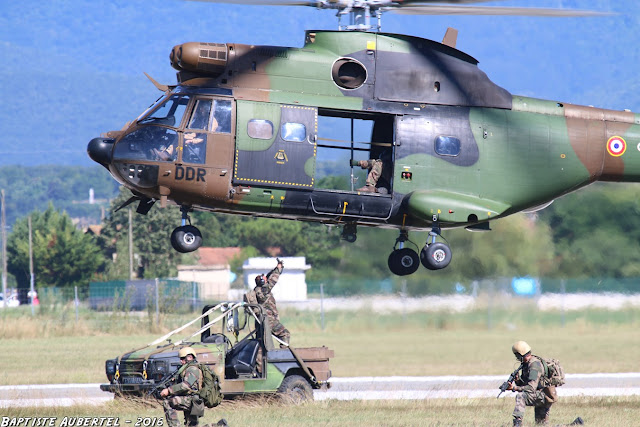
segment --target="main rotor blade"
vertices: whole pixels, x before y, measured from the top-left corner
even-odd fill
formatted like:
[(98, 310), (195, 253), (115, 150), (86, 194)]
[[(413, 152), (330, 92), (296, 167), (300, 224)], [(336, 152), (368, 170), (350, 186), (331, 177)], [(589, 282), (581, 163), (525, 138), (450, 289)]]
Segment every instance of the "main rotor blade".
[(359, 9), (366, 4), (373, 10), (378, 9), (385, 11), (390, 11), (400, 14), (433, 15), (477, 15), (500, 16), (528, 16), (551, 17), (582, 17), (611, 15), (614, 13), (587, 10), (519, 7), (477, 6), (466, 6), (462, 4), (484, 3), (490, 0), (377, 0), (254, 0), (188, 0), (203, 2), (255, 5), (292, 6), (308, 6), (323, 9), (333, 9), (346, 10)]
[(216, 3), (220, 3), (239, 4), (265, 6), (306, 6), (317, 7), (317, 1), (291, 0), (188, 0), (191, 1), (205, 2)]
[(450, 6), (419, 3), (405, 2), (399, 7), (388, 7), (383, 10), (400, 14), (439, 15), (476, 15), (499, 16), (529, 16), (552, 17), (583, 17), (612, 15), (612, 13), (586, 10), (568, 9), (555, 9), (539, 8), (517, 7), (474, 6)]

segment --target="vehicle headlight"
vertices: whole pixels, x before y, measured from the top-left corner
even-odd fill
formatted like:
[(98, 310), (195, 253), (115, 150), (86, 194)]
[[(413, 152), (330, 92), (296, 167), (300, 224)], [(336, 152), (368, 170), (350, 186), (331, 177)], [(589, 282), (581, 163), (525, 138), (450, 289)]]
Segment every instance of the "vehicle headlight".
[(114, 375), (116, 371), (115, 364), (116, 366), (116, 364), (115, 360), (107, 360), (105, 363), (105, 367), (107, 375), (112, 374), (110, 375)]
[(155, 360), (153, 369), (155, 373), (160, 373), (164, 375), (168, 372), (167, 362), (165, 361), (156, 361)]

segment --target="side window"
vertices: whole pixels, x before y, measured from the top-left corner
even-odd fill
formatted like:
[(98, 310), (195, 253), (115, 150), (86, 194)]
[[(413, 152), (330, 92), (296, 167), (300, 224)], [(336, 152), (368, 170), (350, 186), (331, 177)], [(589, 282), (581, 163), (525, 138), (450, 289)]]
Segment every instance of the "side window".
[(212, 127), (212, 132), (223, 133), (231, 133), (231, 101), (225, 100), (214, 100), (214, 109)]
[(456, 156), (460, 153), (461, 147), (461, 143), (459, 139), (455, 137), (451, 136), (439, 136), (435, 138), (435, 152), (440, 155), (445, 156)]
[(256, 139), (260, 139), (269, 140), (273, 138), (274, 127), (272, 122), (268, 120), (255, 119), (251, 119), (247, 125), (247, 133), (249, 137)]
[(296, 123), (284, 123), (281, 127), (281, 136), (283, 140), (293, 142), (303, 142), (306, 138), (306, 129), (304, 124)]
[(198, 99), (193, 110), (193, 113), (187, 127), (190, 129), (201, 129), (205, 130), (208, 129), (209, 119), (211, 111), (212, 100)]

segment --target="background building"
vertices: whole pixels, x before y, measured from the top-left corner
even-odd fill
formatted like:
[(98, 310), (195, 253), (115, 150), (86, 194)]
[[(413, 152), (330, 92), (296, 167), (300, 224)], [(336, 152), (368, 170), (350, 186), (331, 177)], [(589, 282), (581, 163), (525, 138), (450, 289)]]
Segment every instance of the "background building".
[[(277, 301), (303, 301), (307, 300), (307, 287), (305, 273), (311, 266), (307, 264), (305, 257), (283, 257), (284, 270), (280, 277), (277, 285), (272, 291)], [(266, 274), (274, 268), (277, 263), (276, 258), (248, 258), (243, 265), (243, 273), (246, 290), (252, 290), (255, 286), (255, 277), (260, 274)]]
[(230, 268), (230, 260), (241, 253), (241, 249), (237, 247), (216, 248), (210, 247), (202, 247), (197, 250), (199, 261), (197, 265), (178, 265), (178, 280), (184, 282), (194, 282), (200, 284), (200, 298), (207, 300), (226, 300), (230, 299), (229, 292), (231, 283), (235, 277)]

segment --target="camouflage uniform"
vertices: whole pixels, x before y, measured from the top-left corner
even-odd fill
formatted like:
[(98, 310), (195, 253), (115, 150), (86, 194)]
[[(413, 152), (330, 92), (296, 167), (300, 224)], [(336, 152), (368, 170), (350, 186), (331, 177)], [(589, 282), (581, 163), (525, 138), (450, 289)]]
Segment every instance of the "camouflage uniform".
[(383, 161), (378, 159), (372, 159), (368, 160), (362, 160), (357, 163), (361, 168), (370, 170), (367, 177), (366, 181), (366, 185), (357, 191), (363, 191), (376, 192), (376, 186), (379, 179), (382, 174), (383, 166)]
[[(272, 334), (288, 344), (290, 340), (290, 332), (280, 323), (279, 314), (276, 305), (275, 299), (271, 291), (276, 284), (282, 271), (282, 267), (276, 266), (272, 271), (267, 274), (267, 281), (264, 285), (255, 287), (255, 292), (258, 304), (262, 306), (264, 310), (271, 328)], [(281, 347), (286, 347), (281, 344)]]
[(204, 415), (204, 402), (199, 396), (194, 395), (202, 386), (203, 378), (202, 373), (195, 360), (182, 367), (178, 377), (179, 382), (169, 387), (169, 396), (163, 401), (163, 405), (168, 427), (179, 427), (178, 410), (184, 411), (185, 425), (190, 426), (198, 426), (198, 418)]
[(522, 375), (514, 381), (513, 391), (517, 391), (515, 407), (513, 413), (514, 421), (514, 425), (520, 425), (524, 416), (525, 406), (534, 406), (536, 424), (546, 424), (548, 420), (550, 408), (557, 399), (556, 386), (544, 386), (544, 379), (545, 371), (544, 366), (538, 357), (532, 355), (531, 359), (527, 362), (523, 364)]

